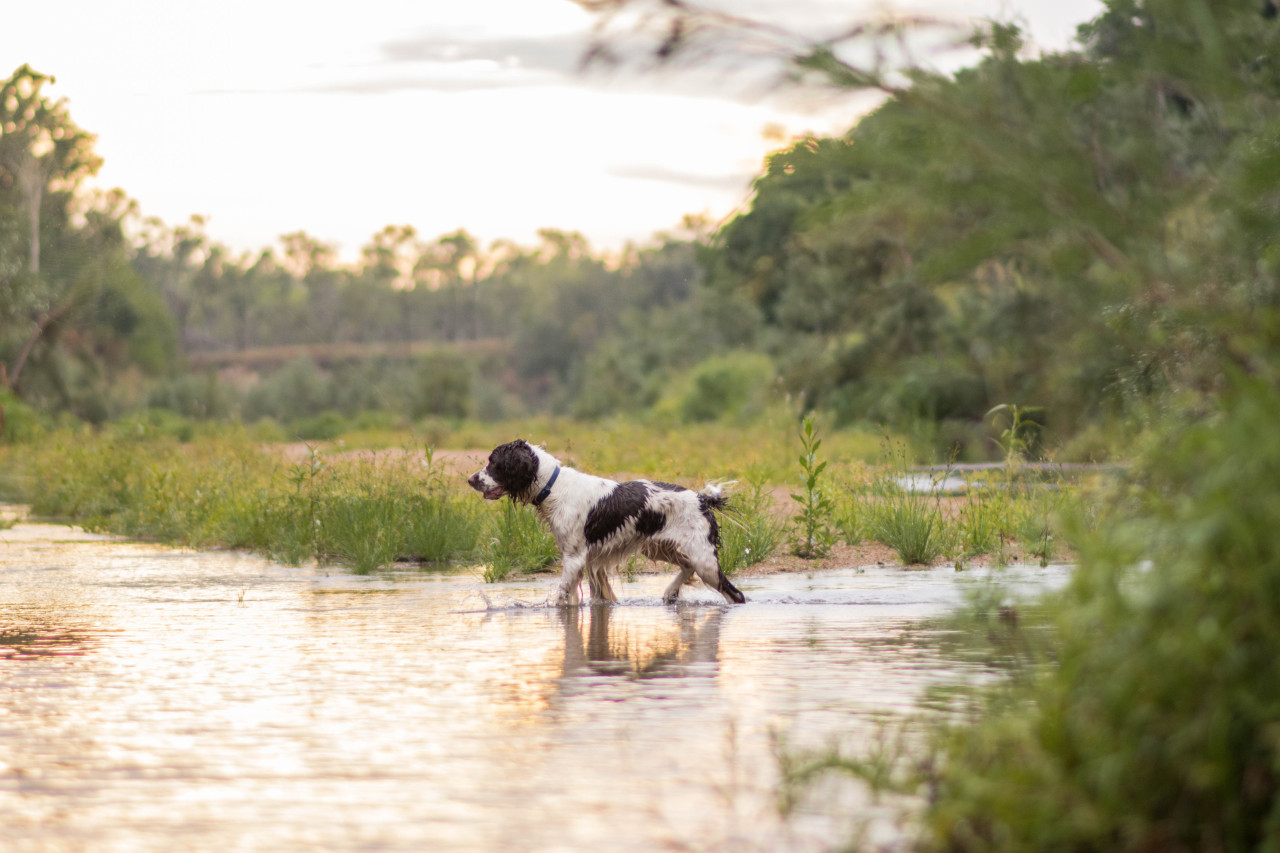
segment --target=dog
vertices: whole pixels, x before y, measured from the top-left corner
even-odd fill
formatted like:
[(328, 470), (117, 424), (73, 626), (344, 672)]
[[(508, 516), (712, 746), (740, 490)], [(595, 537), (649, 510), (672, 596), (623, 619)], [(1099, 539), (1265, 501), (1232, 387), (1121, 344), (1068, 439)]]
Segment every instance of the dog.
[(563, 465), (544, 449), (519, 440), (498, 446), (491, 452), (486, 466), (468, 479), (468, 484), (490, 501), (507, 495), (514, 501), (532, 506), (553, 535), (561, 553), (563, 569), (560, 582), (550, 601), (559, 606), (579, 605), (579, 583), (585, 572), (593, 600), (617, 602), (607, 577), (610, 570), (635, 553), (675, 565), (681, 570), (662, 595), (665, 604), (675, 603), (684, 584), (695, 574), (710, 588), (719, 591), (730, 603), (743, 603), (747, 599), (727, 578), (719, 566), (719, 528), (713, 510), (726, 508), (729, 502), (719, 486), (710, 484), (698, 492), (673, 484), (644, 480), (620, 482), (583, 473)]

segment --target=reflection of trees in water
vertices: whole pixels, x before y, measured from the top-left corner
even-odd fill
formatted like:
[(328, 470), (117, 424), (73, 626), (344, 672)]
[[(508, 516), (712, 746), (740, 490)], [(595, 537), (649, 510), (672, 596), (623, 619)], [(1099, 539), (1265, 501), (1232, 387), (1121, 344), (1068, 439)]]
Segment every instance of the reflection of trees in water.
[(58, 625), (40, 620), (10, 620), (0, 626), (0, 660), (22, 660), (54, 656), (83, 655), (93, 650), (101, 644), (102, 638), (64, 625)]
[[(704, 613), (683, 608), (670, 615), (671, 621), (659, 627), (658, 632), (648, 633), (637, 630), (643, 626), (613, 624), (616, 608), (609, 605), (594, 605), (588, 608), (563, 608), (559, 613), (565, 632), (563, 677), (568, 678), (598, 675), (616, 676), (634, 679), (681, 677), (694, 674), (714, 674), (715, 667), (697, 667), (693, 665), (717, 663), (720, 627), (724, 611), (719, 607)], [(584, 638), (583, 619), (589, 620)]]

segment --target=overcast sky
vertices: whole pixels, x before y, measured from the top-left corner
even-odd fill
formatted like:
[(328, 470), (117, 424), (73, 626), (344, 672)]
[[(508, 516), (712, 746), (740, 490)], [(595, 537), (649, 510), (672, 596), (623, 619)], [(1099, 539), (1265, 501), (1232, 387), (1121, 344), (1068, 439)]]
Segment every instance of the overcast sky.
[[(776, 136), (845, 129), (868, 101), (805, 98), (785, 91), (748, 98), (725, 78), (576, 71), (593, 20), (568, 0), (360, 0), (221, 0), (217, 3), (178, 3), (171, 0), (64, 0), (9, 7), (0, 36), (0, 76), (25, 62), (58, 80), (47, 92), (68, 99), (73, 119), (98, 137), (97, 150), (105, 159), (97, 184), (122, 188), (139, 201), (144, 214), (178, 224), (194, 213), (209, 216), (208, 234), (238, 250), (257, 250), (288, 231), (305, 230), (353, 257), (372, 234), (386, 224), (411, 224), (427, 238), (464, 227), (485, 242), (504, 237), (531, 244), (541, 226), (581, 231), (598, 247), (613, 248), (673, 227), (689, 212), (724, 218), (744, 203), (766, 152), (781, 145)], [(1069, 46), (1076, 25), (1101, 11), (1101, 0), (939, 0), (896, 9), (1021, 21), (1038, 47), (1051, 50)], [(815, 31), (887, 7), (863, 0), (738, 0), (726, 7)]]

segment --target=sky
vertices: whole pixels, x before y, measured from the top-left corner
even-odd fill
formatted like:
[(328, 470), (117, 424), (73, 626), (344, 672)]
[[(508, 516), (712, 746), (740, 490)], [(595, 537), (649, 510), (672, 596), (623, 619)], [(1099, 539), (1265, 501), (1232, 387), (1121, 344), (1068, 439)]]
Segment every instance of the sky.
[[(842, 132), (875, 103), (871, 99), (742, 83), (753, 76), (746, 67), (654, 72), (634, 65), (583, 72), (578, 67), (595, 19), (567, 0), (362, 0), (358, 3), (308, 0), (221, 0), (217, 3), (176, 3), (171, 0), (62, 0), (7, 8), (0, 36), (0, 76), (25, 63), (57, 80), (45, 93), (67, 100), (73, 120), (96, 137), (104, 162), (95, 184), (123, 188), (147, 215), (178, 225), (195, 213), (207, 217), (206, 233), (239, 252), (272, 246), (280, 234), (301, 230), (334, 246), (349, 260), (385, 224), (410, 224), (426, 239), (464, 228), (485, 243), (502, 238), (533, 245), (539, 228), (581, 231), (596, 248), (613, 249), (677, 227), (687, 213), (720, 221), (744, 207), (766, 154), (801, 134)], [(855, 0), (736, 0), (721, 7), (817, 35), (885, 9), (1019, 22), (1038, 51), (1070, 46), (1075, 26), (1100, 12), (1101, 0), (937, 0), (912, 7)], [(965, 60), (951, 51), (931, 61), (943, 69)]]

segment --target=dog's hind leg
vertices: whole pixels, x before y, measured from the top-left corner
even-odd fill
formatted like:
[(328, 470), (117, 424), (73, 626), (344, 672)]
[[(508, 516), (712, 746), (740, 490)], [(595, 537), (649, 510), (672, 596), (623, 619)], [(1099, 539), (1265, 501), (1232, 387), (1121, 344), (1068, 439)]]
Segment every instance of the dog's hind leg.
[(694, 570), (706, 586), (721, 593), (730, 603), (744, 603), (746, 599), (742, 592), (734, 586), (720, 568), (717, 550), (709, 541), (704, 547), (696, 547), (688, 558)]
[(669, 605), (677, 601), (682, 587), (692, 579), (694, 572), (694, 568), (674, 544), (669, 542), (651, 540), (642, 545), (641, 552), (648, 558), (655, 561), (667, 562), (676, 565), (680, 570), (676, 577), (663, 593), (663, 603)]
[(618, 599), (611, 587), (608, 575), (610, 566), (608, 562), (599, 560), (590, 560), (585, 571), (590, 590), (592, 604), (603, 602), (616, 603)]
[(742, 603), (746, 601), (745, 595), (732, 584), (720, 568), (717, 560), (699, 560), (694, 563), (694, 569), (703, 583), (711, 589), (718, 591), (731, 603)]

